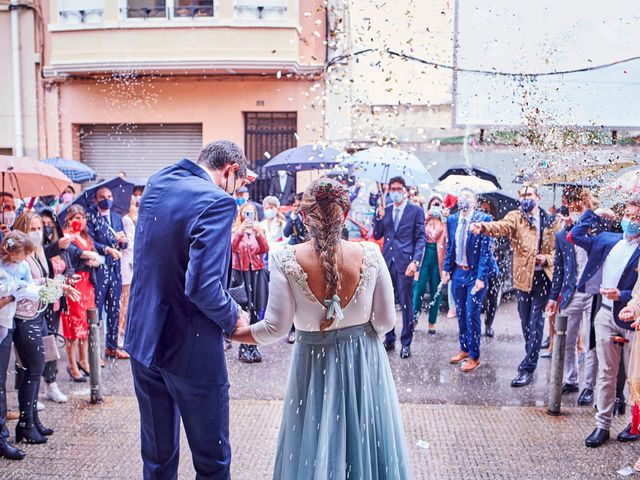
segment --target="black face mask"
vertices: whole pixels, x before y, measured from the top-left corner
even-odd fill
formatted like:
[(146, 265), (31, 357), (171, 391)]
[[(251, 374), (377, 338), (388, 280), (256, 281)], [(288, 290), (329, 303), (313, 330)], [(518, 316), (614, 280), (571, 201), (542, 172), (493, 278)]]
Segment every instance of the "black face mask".
[(52, 237), (54, 232), (54, 227), (52, 226), (44, 226), (43, 229), (44, 236), (45, 240), (51, 240)]

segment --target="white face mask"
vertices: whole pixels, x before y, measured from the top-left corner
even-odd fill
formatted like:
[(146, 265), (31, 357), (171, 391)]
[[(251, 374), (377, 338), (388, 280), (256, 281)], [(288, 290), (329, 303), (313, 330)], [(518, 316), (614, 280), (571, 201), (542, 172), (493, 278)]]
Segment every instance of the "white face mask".
[(34, 245), (35, 245), (37, 249), (38, 247), (42, 246), (43, 240), (43, 232), (41, 229), (40, 231), (36, 231), (32, 232), (29, 233), (29, 238)]
[(272, 219), (276, 217), (277, 213), (277, 211), (273, 209), (267, 209), (265, 210), (264, 211), (264, 216), (268, 219)]
[[(11, 228), (14, 224), (16, 219), (16, 215), (15, 211), (6, 211), (8, 212), (4, 212), (4, 224), (9, 228)], [(0, 217), (0, 221), (1, 219), (3, 217)]]

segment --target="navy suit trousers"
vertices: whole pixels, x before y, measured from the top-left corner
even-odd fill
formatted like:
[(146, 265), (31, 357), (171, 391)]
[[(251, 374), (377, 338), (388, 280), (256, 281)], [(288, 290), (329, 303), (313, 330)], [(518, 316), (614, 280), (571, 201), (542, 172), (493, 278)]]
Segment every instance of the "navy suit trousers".
[(460, 349), (469, 354), (469, 356), (475, 360), (479, 360), (480, 354), (481, 322), (480, 315), (483, 302), (487, 292), (487, 286), (475, 293), (472, 292), (476, 281), (476, 274), (470, 270), (466, 270), (456, 267), (453, 273), (452, 280), (452, 291), (456, 306), (459, 326), (459, 337)]
[[(401, 343), (403, 347), (410, 347), (413, 338), (414, 326), (413, 301), (413, 277), (405, 276), (405, 270), (399, 271), (393, 261), (389, 269), (395, 294), (402, 309), (403, 325), (401, 336)], [(386, 334), (386, 341), (393, 344), (396, 340), (395, 327)]]
[(103, 268), (96, 272), (97, 284), (95, 287), (96, 293), (96, 305), (100, 319), (106, 317), (106, 348), (115, 349), (118, 347), (118, 328), (120, 309), (120, 299), (122, 288), (122, 280), (120, 276), (112, 270), (119, 267), (119, 262), (116, 267), (112, 267), (111, 269)]
[(533, 373), (536, 368), (544, 330), (544, 319), (543, 315), (548, 299), (551, 286), (551, 282), (543, 271), (536, 271), (534, 275), (533, 287), (530, 293), (519, 290), (516, 291), (518, 310), (521, 321), (522, 330), (525, 343), (526, 355), (519, 367), (519, 371)]
[(141, 452), (144, 465), (143, 476), (145, 480), (177, 480), (179, 453), (180, 417), (182, 420), (192, 454), (197, 480), (229, 480), (231, 455), (229, 439), (229, 384), (221, 385), (195, 381), (182, 378), (157, 367), (149, 368), (131, 358), (131, 363), (135, 390), (139, 405), (141, 419)]

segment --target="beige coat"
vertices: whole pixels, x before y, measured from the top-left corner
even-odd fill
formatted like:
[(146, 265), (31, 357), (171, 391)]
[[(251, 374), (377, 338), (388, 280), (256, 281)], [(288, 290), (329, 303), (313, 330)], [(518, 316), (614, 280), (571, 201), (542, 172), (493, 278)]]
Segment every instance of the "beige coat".
[[(514, 257), (513, 264), (514, 287), (519, 290), (530, 292), (532, 288), (535, 268), (535, 258), (538, 252), (539, 235), (535, 227), (531, 224), (520, 210), (515, 210), (510, 212), (500, 221), (482, 223), (484, 234), (494, 237), (506, 237), (510, 239)], [(545, 256), (547, 261), (543, 269), (548, 278), (552, 281), (555, 243), (555, 234), (560, 228), (559, 222), (556, 221), (542, 210), (543, 234), (541, 252)]]

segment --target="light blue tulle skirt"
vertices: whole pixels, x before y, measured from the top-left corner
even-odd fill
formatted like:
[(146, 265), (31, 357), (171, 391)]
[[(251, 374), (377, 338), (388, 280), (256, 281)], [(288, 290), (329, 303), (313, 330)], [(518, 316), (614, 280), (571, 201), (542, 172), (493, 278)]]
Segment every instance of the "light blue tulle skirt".
[(410, 469), (398, 399), (386, 352), (370, 324), (323, 333), (296, 331), (296, 342), (294, 346), (286, 393), (273, 478), (280, 480), (367, 480), (386, 479), (401, 480), (410, 478)]

